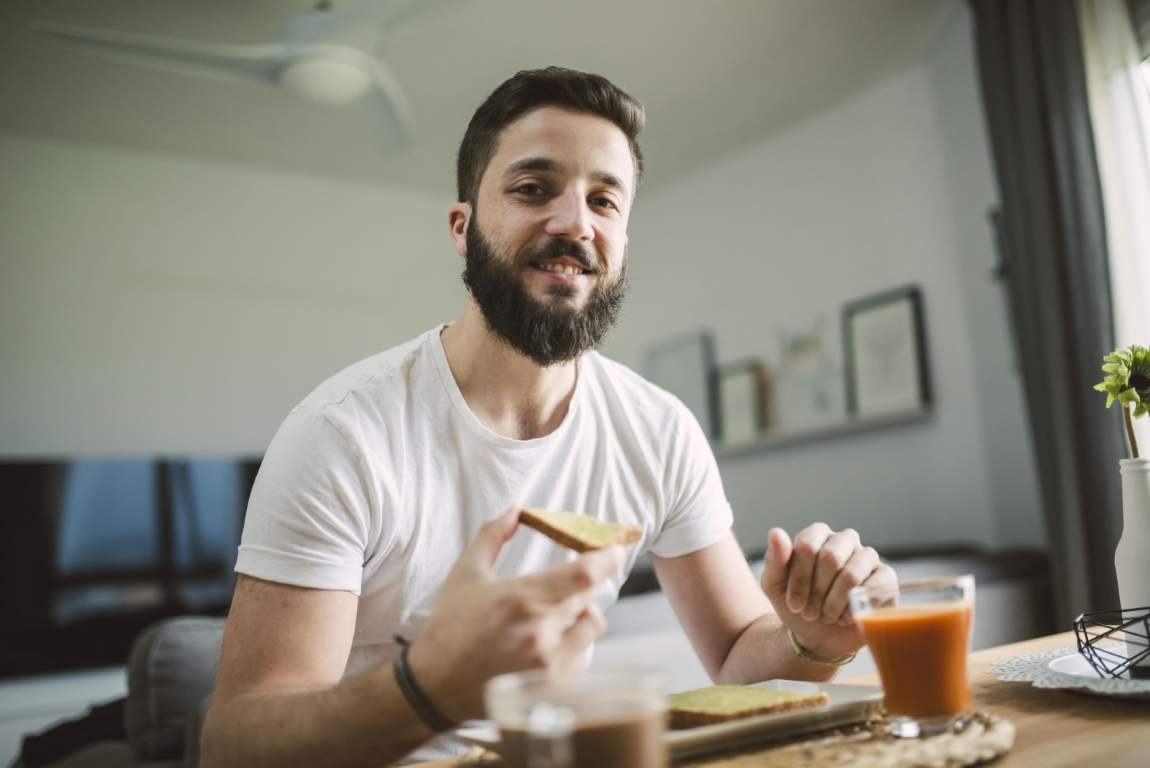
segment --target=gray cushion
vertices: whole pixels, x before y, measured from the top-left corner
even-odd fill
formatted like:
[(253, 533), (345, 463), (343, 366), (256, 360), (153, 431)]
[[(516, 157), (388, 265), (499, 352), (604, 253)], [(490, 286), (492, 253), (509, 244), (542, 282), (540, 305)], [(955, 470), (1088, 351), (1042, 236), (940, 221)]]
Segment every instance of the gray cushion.
[(210, 699), (204, 700), (196, 711), (191, 714), (187, 721), (185, 732), (185, 749), (183, 759), (183, 768), (198, 768), (200, 761), (200, 740), (203, 724), (205, 720)]
[[(177, 761), (139, 762), (126, 742), (118, 741), (106, 741), (95, 743), (73, 753), (62, 760), (52, 764), (51, 768), (181, 768), (181, 763)], [(25, 763), (16, 762), (10, 768), (29, 768)]]
[(187, 735), (189, 720), (197, 720), (201, 704), (211, 693), (215, 678), (224, 623), (223, 618), (201, 617), (181, 617), (158, 622), (142, 632), (133, 644), (128, 665), (128, 696), (125, 714), (125, 727), (129, 742), (138, 758), (144, 760), (163, 760), (183, 757), (189, 739)]

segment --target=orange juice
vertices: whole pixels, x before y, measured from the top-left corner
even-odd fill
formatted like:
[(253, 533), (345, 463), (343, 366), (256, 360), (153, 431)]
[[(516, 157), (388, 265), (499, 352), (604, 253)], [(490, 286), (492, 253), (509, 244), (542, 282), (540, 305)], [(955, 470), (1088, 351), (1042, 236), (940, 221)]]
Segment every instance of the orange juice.
[(886, 708), (891, 715), (924, 718), (952, 716), (970, 710), (972, 701), (967, 673), (967, 653), (971, 616), (971, 602), (966, 601), (930, 604), (882, 609), (857, 617), (877, 665), (883, 688)]

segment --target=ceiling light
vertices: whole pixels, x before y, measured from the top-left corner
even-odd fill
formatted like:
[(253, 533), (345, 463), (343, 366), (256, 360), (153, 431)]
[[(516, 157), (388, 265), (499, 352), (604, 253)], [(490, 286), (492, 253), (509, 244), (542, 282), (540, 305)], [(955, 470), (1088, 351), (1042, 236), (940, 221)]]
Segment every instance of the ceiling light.
[(343, 57), (332, 56), (326, 53), (319, 53), (294, 59), (286, 65), (279, 75), (280, 82), (301, 96), (311, 101), (327, 105), (342, 105), (352, 103), (366, 94), (372, 88), (372, 78), (355, 62)]

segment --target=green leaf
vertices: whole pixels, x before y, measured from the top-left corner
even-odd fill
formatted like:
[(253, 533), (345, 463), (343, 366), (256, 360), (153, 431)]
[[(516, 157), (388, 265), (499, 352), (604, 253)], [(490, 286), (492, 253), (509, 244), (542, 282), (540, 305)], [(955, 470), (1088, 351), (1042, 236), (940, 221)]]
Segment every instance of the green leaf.
[(1124, 408), (1129, 408), (1135, 417), (1150, 415), (1150, 387), (1139, 391), (1132, 386), (1131, 379), (1138, 377), (1139, 382), (1144, 377), (1150, 378), (1150, 347), (1131, 345), (1127, 347), (1118, 347), (1108, 354), (1104, 355), (1101, 369), (1104, 375), (1102, 382), (1092, 385), (1093, 390), (1107, 393), (1106, 408), (1111, 407), (1116, 401)]

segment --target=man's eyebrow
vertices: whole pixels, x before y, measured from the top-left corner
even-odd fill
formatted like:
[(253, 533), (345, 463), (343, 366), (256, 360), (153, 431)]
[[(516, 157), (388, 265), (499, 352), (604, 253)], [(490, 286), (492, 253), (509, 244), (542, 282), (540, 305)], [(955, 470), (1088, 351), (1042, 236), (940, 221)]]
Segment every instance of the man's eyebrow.
[(532, 171), (552, 173), (557, 173), (561, 170), (559, 164), (554, 161), (544, 157), (531, 157), (516, 161), (509, 166), (503, 175), (507, 177), (523, 171)]
[[(555, 161), (545, 157), (529, 157), (511, 163), (504, 173), (504, 177), (509, 177), (521, 172), (532, 171), (546, 173), (559, 173), (561, 169), (560, 165)], [(621, 192), (625, 192), (625, 185), (619, 177), (606, 171), (596, 171), (591, 176), (601, 184), (614, 188)]]
[(623, 183), (616, 175), (603, 171), (598, 171), (593, 174), (593, 178), (600, 183), (613, 188), (621, 192), (626, 191)]

